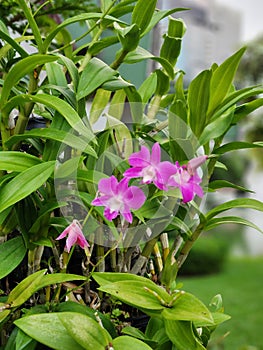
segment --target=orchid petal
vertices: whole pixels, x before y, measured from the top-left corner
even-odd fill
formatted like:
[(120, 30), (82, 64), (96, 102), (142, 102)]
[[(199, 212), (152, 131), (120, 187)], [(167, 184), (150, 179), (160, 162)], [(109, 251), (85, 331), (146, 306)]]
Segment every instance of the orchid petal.
[(159, 144), (158, 142), (154, 144), (152, 148), (151, 162), (152, 164), (156, 164), (160, 163), (161, 155), (161, 149)]
[(150, 153), (147, 147), (143, 146), (142, 146), (140, 151), (138, 152), (136, 152), (130, 155), (129, 159), (129, 163), (131, 166), (140, 167), (144, 167), (149, 165), (151, 157), (150, 158)]

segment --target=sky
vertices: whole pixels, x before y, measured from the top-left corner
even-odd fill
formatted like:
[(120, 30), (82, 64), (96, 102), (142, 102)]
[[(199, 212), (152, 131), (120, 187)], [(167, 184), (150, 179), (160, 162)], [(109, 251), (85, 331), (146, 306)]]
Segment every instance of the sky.
[(263, 34), (263, 23), (262, 19), (263, 7), (263, 0), (217, 0), (217, 3), (226, 5), (237, 10), (241, 13), (241, 17), (243, 22), (241, 30), (241, 38), (243, 42), (249, 41), (255, 38), (260, 34)]

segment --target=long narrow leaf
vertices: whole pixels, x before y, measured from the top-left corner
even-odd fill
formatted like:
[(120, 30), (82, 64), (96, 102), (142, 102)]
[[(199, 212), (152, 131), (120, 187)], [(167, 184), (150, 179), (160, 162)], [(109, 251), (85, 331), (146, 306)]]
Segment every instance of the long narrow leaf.
[(208, 231), (220, 225), (225, 224), (239, 224), (251, 227), (252, 228), (253, 228), (261, 233), (263, 233), (263, 230), (261, 229), (256, 225), (250, 221), (243, 218), (232, 216), (228, 216), (226, 217), (213, 218), (209, 220), (208, 221), (204, 227), (204, 231)]
[(33, 166), (28, 169), (23, 171), (4, 186), (1, 187), (0, 192), (1, 203), (0, 204), (0, 211), (2, 211), (26, 197), (30, 194), (35, 191), (44, 184), (53, 173), (54, 167), (55, 162), (49, 162), (43, 163)]
[(221, 213), (222, 212), (235, 208), (245, 208), (252, 209), (260, 211), (263, 211), (263, 203), (255, 199), (245, 198), (238, 198), (219, 205), (211, 210), (206, 214), (206, 219), (208, 220)]
[(0, 152), (0, 170), (11, 171), (20, 172), (26, 170), (26, 169), (38, 164), (42, 163), (41, 159), (32, 155), (26, 153), (20, 152), (11, 151), (8, 151), (4, 152)]
[(12, 88), (21, 78), (25, 76), (29, 73), (33, 71), (36, 67), (44, 64), (50, 62), (57, 60), (57, 56), (48, 55), (34, 54), (32, 55), (24, 58), (14, 65), (7, 74), (5, 78), (5, 81), (2, 89), (0, 105), (3, 107), (7, 100), (9, 95)]

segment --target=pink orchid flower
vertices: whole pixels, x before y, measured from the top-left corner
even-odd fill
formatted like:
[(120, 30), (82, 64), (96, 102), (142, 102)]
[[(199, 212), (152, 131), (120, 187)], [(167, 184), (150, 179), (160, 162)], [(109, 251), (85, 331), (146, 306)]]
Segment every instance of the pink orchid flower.
[(201, 156), (191, 159), (186, 165), (180, 166), (177, 161), (174, 167), (174, 174), (169, 177), (168, 184), (167, 182), (168, 187), (175, 187), (179, 188), (182, 194), (184, 204), (185, 203), (191, 201), (194, 197), (196, 195), (203, 198), (203, 190), (200, 184), (202, 180), (197, 173), (197, 168), (203, 164), (207, 160), (207, 156)]
[(72, 220), (74, 221), (68, 226), (67, 225), (66, 229), (55, 239), (58, 240), (62, 239), (68, 236), (66, 240), (66, 249), (69, 254), (70, 251), (72, 246), (76, 244), (86, 251), (88, 251), (89, 244), (86, 239), (81, 229), (80, 223), (76, 220)]
[(128, 186), (129, 178), (123, 178), (119, 183), (115, 176), (111, 176), (110, 178), (102, 179), (98, 183), (99, 196), (93, 200), (91, 204), (95, 206), (105, 206), (104, 214), (105, 218), (111, 221), (115, 218), (120, 214), (130, 223), (132, 222), (132, 215), (130, 209), (138, 209), (144, 204), (146, 197), (141, 189), (135, 186)]
[(146, 146), (142, 146), (140, 151), (132, 154), (129, 158), (129, 163), (132, 167), (128, 169), (124, 172), (124, 177), (130, 178), (135, 178), (142, 177), (142, 183), (147, 184), (154, 183), (156, 187), (162, 190), (167, 190), (166, 185), (165, 185), (170, 176), (174, 171), (174, 165), (167, 161), (161, 161), (161, 149), (159, 143), (155, 143), (152, 148), (152, 155)]

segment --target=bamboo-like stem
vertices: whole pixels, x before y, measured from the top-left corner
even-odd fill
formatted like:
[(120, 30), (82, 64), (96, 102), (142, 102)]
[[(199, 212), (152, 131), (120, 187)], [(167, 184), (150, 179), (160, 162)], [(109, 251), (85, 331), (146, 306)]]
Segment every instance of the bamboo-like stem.
[(158, 237), (155, 237), (146, 243), (143, 249), (142, 253), (138, 258), (131, 271), (131, 273), (136, 274), (138, 274), (143, 268), (148, 261), (149, 258), (157, 241), (158, 241)]
[(191, 237), (187, 240), (181, 250), (179, 255), (177, 259), (177, 264), (179, 269), (182, 266), (188, 255), (194, 243), (198, 238), (202, 232), (204, 227), (204, 224), (202, 223), (201, 222), (193, 233)]
[(156, 242), (153, 248), (153, 251), (155, 258), (156, 265), (158, 269), (159, 273), (163, 270), (163, 263), (162, 258), (159, 247), (158, 242)]
[(122, 50), (119, 55), (110, 66), (111, 68), (115, 70), (119, 68), (120, 64), (121, 65), (129, 51), (123, 50)]
[(162, 247), (163, 253), (163, 262), (165, 262), (167, 257), (168, 256), (170, 251), (169, 247), (168, 234), (165, 232), (160, 235), (160, 239)]

